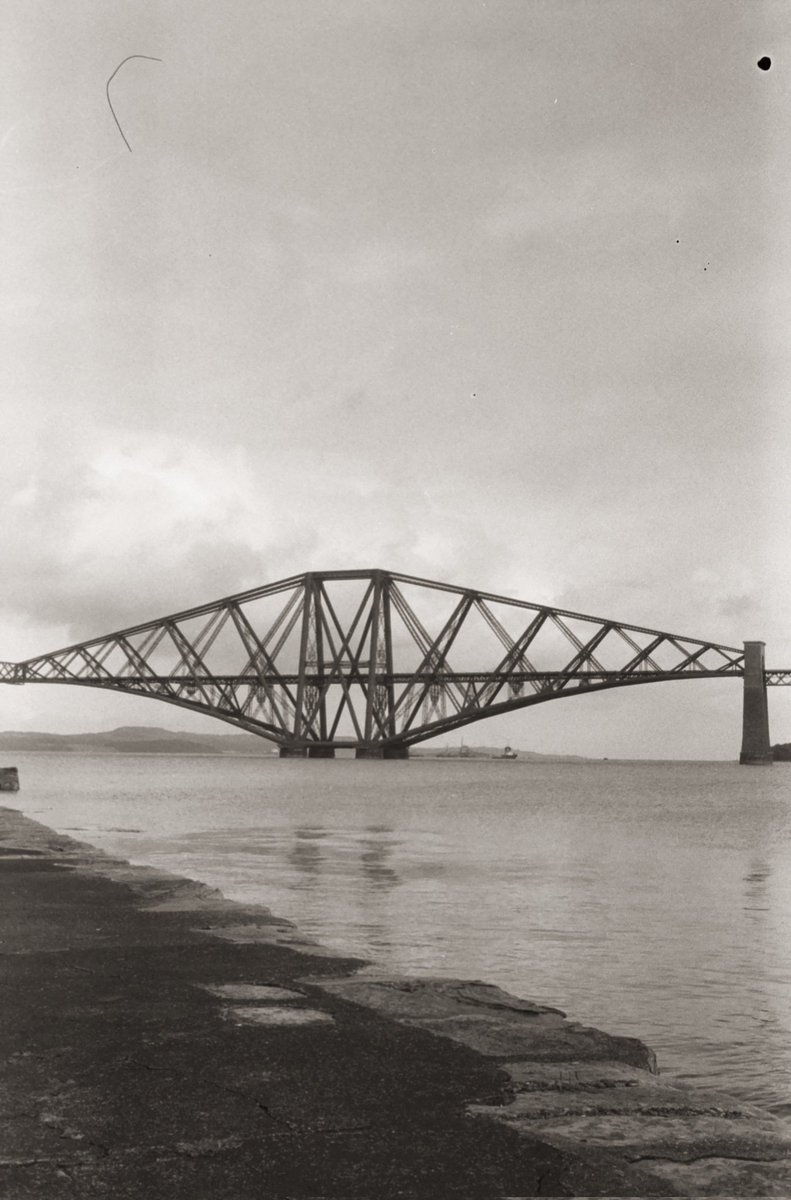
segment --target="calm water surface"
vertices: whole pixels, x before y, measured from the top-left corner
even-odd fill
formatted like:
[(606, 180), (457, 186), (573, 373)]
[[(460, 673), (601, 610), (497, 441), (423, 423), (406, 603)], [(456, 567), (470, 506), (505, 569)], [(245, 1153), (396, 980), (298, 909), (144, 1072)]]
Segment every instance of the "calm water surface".
[(217, 885), (231, 898), (264, 903), (325, 944), (407, 971), (486, 979), (527, 997), (561, 1007), (575, 1019), (643, 1039), (656, 1050), (663, 1073), (727, 1090), (791, 1114), (791, 765), (764, 769), (714, 763), (636, 763), (536, 764), (519, 761), (444, 760), (377, 763), (175, 756), (16, 755), (23, 786), (17, 805), (39, 820), (137, 862), (151, 863)]

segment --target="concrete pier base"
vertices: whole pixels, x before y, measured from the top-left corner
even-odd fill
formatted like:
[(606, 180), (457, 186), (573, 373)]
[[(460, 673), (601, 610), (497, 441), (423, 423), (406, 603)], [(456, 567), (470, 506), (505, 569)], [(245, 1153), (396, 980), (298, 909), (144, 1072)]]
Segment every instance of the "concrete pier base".
[(317, 759), (331, 759), (335, 758), (335, 749), (331, 746), (281, 746), (279, 752), (279, 757), (291, 759), (296, 758), (302, 759), (306, 758)]
[(369, 746), (367, 747), (358, 747), (355, 752), (355, 759), (373, 759), (377, 760), (392, 759), (409, 759), (409, 750), (407, 746)]
[(739, 762), (743, 765), (772, 765), (773, 761), (768, 724), (768, 709), (764, 659), (765, 643), (758, 641), (744, 642), (745, 658), (743, 716), (743, 737)]

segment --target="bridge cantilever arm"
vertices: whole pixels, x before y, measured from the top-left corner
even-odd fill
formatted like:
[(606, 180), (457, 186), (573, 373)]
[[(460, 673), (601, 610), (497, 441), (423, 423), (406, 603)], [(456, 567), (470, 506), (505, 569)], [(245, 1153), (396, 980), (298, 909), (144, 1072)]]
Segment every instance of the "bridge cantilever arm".
[[(485, 718), (504, 714), (550, 701), (624, 687), (642, 687), (649, 683), (677, 681), (683, 679), (722, 678), (725, 673), (724, 668), (678, 675), (671, 671), (644, 674), (635, 672), (627, 676), (619, 672), (584, 673), (570, 678), (564, 674), (549, 672), (544, 675), (545, 685), (538, 694), (516, 697), (487, 705), (485, 711), (465, 711), (437, 720), (401, 736), (400, 740), (410, 746), (443, 733), (447, 733)], [(731, 669), (726, 672), (731, 677), (739, 677), (741, 672)], [(573, 681), (578, 686), (570, 687), (563, 685)], [(791, 686), (791, 670), (787, 681)]]
[(3, 682), (12, 684), (25, 682), (26, 672), (24, 663), (0, 662), (0, 682)]

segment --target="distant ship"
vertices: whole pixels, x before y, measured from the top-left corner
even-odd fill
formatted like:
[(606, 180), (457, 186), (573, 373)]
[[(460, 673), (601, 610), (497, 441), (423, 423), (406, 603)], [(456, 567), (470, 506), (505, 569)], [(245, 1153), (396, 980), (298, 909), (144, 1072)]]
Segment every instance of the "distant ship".
[(505, 746), (502, 754), (498, 757), (502, 759), (517, 759), (518, 755), (510, 746)]

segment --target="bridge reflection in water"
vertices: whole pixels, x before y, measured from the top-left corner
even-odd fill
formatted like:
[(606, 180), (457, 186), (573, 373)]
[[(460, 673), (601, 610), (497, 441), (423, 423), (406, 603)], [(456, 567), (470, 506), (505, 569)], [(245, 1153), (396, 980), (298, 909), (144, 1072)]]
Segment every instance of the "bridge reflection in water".
[(377, 569), (306, 573), (16, 663), (0, 663), (0, 682), (78, 684), (149, 697), (212, 716), (274, 741), (283, 757), (332, 757), (339, 748), (353, 749), (360, 758), (406, 758), (411, 745), (495, 715), (570, 696), (663, 681), (731, 676), (744, 680), (743, 764), (771, 764), (766, 688), (791, 684), (791, 670), (765, 669), (763, 642), (746, 642), (739, 648)]

